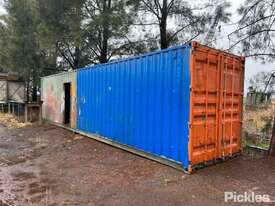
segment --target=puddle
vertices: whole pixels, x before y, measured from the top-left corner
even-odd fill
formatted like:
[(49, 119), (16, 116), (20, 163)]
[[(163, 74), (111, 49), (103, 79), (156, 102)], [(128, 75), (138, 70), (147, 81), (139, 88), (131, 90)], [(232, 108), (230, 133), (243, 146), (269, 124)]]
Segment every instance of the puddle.
[(41, 183), (36, 185), (31, 185), (34, 187), (30, 187), (31, 184), (36, 181), (38, 182), (39, 178), (40, 170), (34, 167), (30, 167), (26, 162), (21, 164), (16, 164), (11, 166), (5, 167), (1, 167), (0, 176), (0, 201), (1, 199), (0, 205), (11, 205), (15, 206), (28, 205), (27, 201), (33, 202), (32, 199), (33, 198), (38, 201), (37, 194), (43, 198), (45, 190), (45, 186)]

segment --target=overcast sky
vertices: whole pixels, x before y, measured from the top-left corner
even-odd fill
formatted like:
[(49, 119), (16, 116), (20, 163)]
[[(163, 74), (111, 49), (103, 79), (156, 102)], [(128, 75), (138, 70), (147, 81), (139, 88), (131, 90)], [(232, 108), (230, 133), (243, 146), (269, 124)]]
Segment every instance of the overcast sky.
[(2, 6), (3, 4), (3, 0), (0, 0), (0, 15), (3, 14), (4, 10)]
[[(246, 63), (246, 87), (247, 89), (249, 79), (253, 77), (257, 72), (262, 71), (268, 71), (275, 70), (275, 62), (273, 63), (261, 64), (263, 63), (255, 61), (251, 58), (247, 58)], [(218, 47), (226, 49), (228, 43), (227, 34), (228, 34), (233, 31), (236, 27), (236, 25), (228, 26), (230, 25), (225, 25), (222, 27), (222, 31), (219, 38), (218, 39)], [(238, 21), (239, 17), (236, 11), (240, 4), (244, 2), (246, 0), (231, 0), (232, 6), (231, 10), (233, 15), (232, 18), (231, 23), (234, 23)], [(0, 0), (0, 15), (1, 15), (5, 12), (3, 8), (3, 0)]]

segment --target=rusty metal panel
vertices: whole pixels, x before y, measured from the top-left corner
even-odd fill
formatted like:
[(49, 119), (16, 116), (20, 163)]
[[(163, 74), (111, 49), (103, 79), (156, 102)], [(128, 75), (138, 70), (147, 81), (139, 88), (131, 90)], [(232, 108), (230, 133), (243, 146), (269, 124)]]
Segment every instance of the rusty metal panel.
[(240, 57), (225, 53), (218, 50), (212, 49), (194, 42), (193, 44), (190, 67), (191, 77), (190, 110), (190, 130), (189, 153), (189, 158), (192, 165), (209, 161), (231, 155), (240, 151), (242, 111), (244, 72), (244, 59)]
[(7, 103), (7, 81), (5, 80), (0, 80), (0, 103)]
[(8, 81), (8, 100), (9, 102), (24, 103), (25, 101), (25, 83), (21, 81)]
[(42, 109), (42, 115), (44, 119), (51, 121), (56, 123), (63, 124), (64, 120), (64, 111), (65, 107), (64, 100), (64, 83), (71, 83), (71, 98), (70, 127), (75, 129), (76, 125), (76, 72), (69, 72), (67, 73), (63, 73), (42, 78), (41, 81), (41, 98), (43, 102)]

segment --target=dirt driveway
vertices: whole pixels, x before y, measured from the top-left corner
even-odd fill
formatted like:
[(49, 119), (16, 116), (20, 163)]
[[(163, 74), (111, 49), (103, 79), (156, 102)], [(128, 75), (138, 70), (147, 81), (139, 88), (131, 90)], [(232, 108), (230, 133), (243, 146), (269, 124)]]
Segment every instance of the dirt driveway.
[[(195, 205), (204, 206), (239, 205), (231, 203), (224, 203), (224, 192), (229, 191), (241, 193), (253, 191), (258, 194), (267, 194), (275, 198), (275, 159), (266, 157), (262, 158), (253, 158), (249, 156), (243, 156), (225, 163), (200, 170), (192, 175), (187, 175), (173, 169), (109, 146), (53, 126), (29, 126), (25, 128), (17, 129), (7, 128), (0, 124), (0, 206), (15, 205), (39, 205), (52, 206), (59, 205), (64, 206), (79, 205), (83, 206), (98, 205), (122, 206), (127, 205), (140, 206), (153, 205), (185, 205), (190, 206)], [(240, 205), (250, 205), (245, 203)]]

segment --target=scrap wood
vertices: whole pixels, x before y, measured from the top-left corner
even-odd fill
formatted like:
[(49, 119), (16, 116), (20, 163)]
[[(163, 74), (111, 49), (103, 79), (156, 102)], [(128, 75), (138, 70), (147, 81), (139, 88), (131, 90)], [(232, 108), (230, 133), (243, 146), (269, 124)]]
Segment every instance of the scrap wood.
[(0, 113), (0, 123), (9, 128), (21, 128), (25, 127), (27, 126), (32, 124), (30, 123), (25, 123), (21, 122), (14, 117), (14, 116), (10, 114)]

